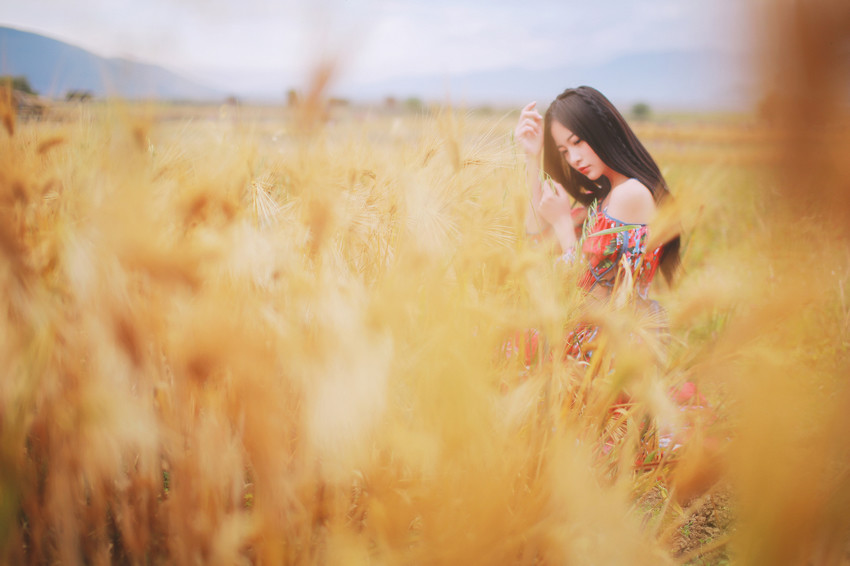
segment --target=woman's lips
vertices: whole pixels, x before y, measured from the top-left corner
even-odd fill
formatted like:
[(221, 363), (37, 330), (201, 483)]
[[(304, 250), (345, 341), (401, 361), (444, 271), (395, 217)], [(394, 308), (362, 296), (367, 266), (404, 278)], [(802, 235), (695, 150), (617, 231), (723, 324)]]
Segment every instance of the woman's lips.
[(580, 173), (586, 176), (590, 169), (590, 167), (588, 166), (583, 166), (585, 167), (580, 167), (578, 170)]

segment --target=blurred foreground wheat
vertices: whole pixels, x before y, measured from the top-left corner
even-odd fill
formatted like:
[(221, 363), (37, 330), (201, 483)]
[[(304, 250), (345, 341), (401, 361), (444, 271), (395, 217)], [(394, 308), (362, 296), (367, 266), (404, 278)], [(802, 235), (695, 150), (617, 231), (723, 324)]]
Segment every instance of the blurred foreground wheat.
[[(590, 368), (542, 357), (530, 367), (503, 352), (506, 338), (533, 326), (555, 351), (559, 335), (579, 317), (580, 296), (545, 249), (529, 246), (520, 235), (524, 175), (507, 135), (513, 119), (444, 110), (421, 116), (344, 113), (316, 132), (300, 132), (289, 115), (272, 122), (162, 121), (153, 107), (82, 107), (71, 122), (10, 124), (0, 138), (0, 365), (0, 556), (8, 564), (411, 564), (661, 564), (707, 556), (743, 564), (842, 563), (850, 529), (850, 458), (847, 374), (850, 333), (847, 174), (839, 167), (848, 147), (847, 130), (832, 128), (821, 181), (833, 188), (829, 210), (794, 207), (799, 197), (777, 178), (792, 125), (715, 127), (702, 137), (688, 124), (640, 132), (661, 162), (677, 200), (677, 207), (655, 227), (678, 224), (686, 231), (685, 271), (677, 288), (656, 290), (672, 319), (672, 339), (665, 348), (648, 329), (653, 323), (614, 312), (590, 312), (619, 336), (641, 335), (643, 347), (612, 343)], [(722, 490), (737, 520), (711, 537), (676, 549), (698, 510)], [(674, 402), (672, 391), (686, 381), (696, 383), (712, 409), (690, 411)], [(671, 149), (664, 141), (677, 134), (694, 141)], [(660, 436), (679, 448), (661, 450)]]

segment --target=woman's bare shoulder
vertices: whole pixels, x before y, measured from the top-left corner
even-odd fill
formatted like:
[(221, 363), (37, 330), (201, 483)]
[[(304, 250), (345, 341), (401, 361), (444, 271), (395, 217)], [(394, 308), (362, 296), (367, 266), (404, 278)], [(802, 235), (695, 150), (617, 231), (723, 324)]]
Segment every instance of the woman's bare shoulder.
[(637, 179), (629, 179), (612, 189), (607, 207), (607, 214), (626, 223), (646, 224), (650, 222), (655, 212), (655, 201), (649, 189)]

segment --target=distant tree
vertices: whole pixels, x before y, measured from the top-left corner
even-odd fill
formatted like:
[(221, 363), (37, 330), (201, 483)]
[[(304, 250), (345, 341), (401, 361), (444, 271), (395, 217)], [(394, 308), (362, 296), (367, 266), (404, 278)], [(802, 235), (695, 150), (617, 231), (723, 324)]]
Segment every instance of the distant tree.
[(424, 106), (423, 101), (416, 97), (408, 97), (404, 102), (404, 106), (406, 110), (411, 111), (420, 111)]
[(395, 97), (391, 96), (387, 96), (384, 100), (384, 107), (388, 109), (395, 109), (398, 105), (398, 101)]
[(350, 101), (348, 99), (337, 97), (332, 97), (328, 100), (328, 104), (333, 107), (346, 107), (350, 105)]
[(294, 89), (289, 89), (287, 92), (287, 105), (291, 107), (297, 106), (299, 102), (299, 97), (298, 92)]
[(32, 118), (39, 119), (44, 116), (48, 108), (46, 102), (37, 95), (29, 93), (19, 90), (9, 89), (9, 86), (0, 84), (0, 92), (5, 91), (2, 96), (7, 97), (11, 94), (11, 101), (18, 116), (24, 119)]
[(652, 112), (650, 107), (647, 103), (643, 102), (638, 102), (632, 106), (631, 113), (634, 119), (639, 120), (646, 120), (650, 118)]
[(86, 90), (68, 90), (65, 96), (65, 100), (69, 102), (86, 102), (94, 98), (93, 92)]
[(10, 86), (13, 90), (22, 92), (33, 95), (37, 95), (38, 94), (31, 86), (26, 76), (2, 76), (0, 79), (0, 85), (6, 86)]

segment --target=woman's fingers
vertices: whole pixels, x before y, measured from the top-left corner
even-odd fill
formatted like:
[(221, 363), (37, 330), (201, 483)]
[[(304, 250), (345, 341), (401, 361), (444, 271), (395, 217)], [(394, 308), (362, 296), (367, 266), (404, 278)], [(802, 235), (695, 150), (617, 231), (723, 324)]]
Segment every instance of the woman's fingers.
[(524, 124), (517, 128), (516, 132), (519, 135), (526, 133), (536, 134), (540, 131), (535, 125), (531, 124)]
[(523, 128), (516, 131), (514, 136), (519, 140), (523, 140), (532, 142), (539, 137), (539, 132), (537, 132), (532, 129), (527, 128)]
[(530, 103), (524, 107), (521, 111), (520, 118), (530, 117), (537, 121), (542, 121), (542, 117), (539, 112), (535, 109), (536, 105), (536, 101)]
[(560, 202), (564, 201), (568, 201), (568, 194), (562, 185), (550, 179), (547, 179), (540, 184), (546, 189), (542, 191), (542, 197), (541, 201), (545, 200), (547, 203), (556, 201)]
[(542, 123), (542, 118), (535, 108), (536, 106), (536, 101), (528, 104), (522, 109), (516, 130), (516, 134), (519, 136), (521, 131), (524, 133), (532, 133), (536, 135), (539, 133), (536, 128), (538, 128)]
[(518, 125), (517, 130), (518, 132), (520, 129), (536, 133), (539, 133), (541, 130), (539, 124), (536, 123), (530, 120), (524, 120)]
[(542, 193), (537, 204), (537, 212), (544, 220), (553, 225), (561, 221), (565, 218), (570, 218), (570, 202), (567, 194), (561, 185), (548, 179), (541, 183), (542, 189)]
[(538, 211), (544, 219), (551, 223), (556, 219), (557, 215), (556, 211), (559, 199), (551, 190), (543, 190), (538, 205)]
[(560, 196), (566, 193), (565, 192), (562, 186), (556, 182), (548, 178), (544, 183), (549, 190), (549, 194), (556, 196)]
[(553, 192), (559, 196), (560, 197), (566, 197), (567, 194), (566, 191), (562, 185), (554, 181), (550, 181), (553, 188)]
[(539, 124), (543, 122), (543, 117), (535, 111), (529, 113), (523, 112), (520, 116), (520, 121), (529, 120)]
[(555, 181), (551, 179), (546, 179), (542, 184), (546, 186), (549, 191), (545, 191), (554, 198), (556, 198), (560, 200), (568, 198), (568, 194), (563, 186)]
[(525, 151), (527, 155), (539, 155), (543, 140), (542, 121), (543, 119), (536, 110), (536, 102), (531, 102), (522, 109), (514, 134), (516, 140)]

